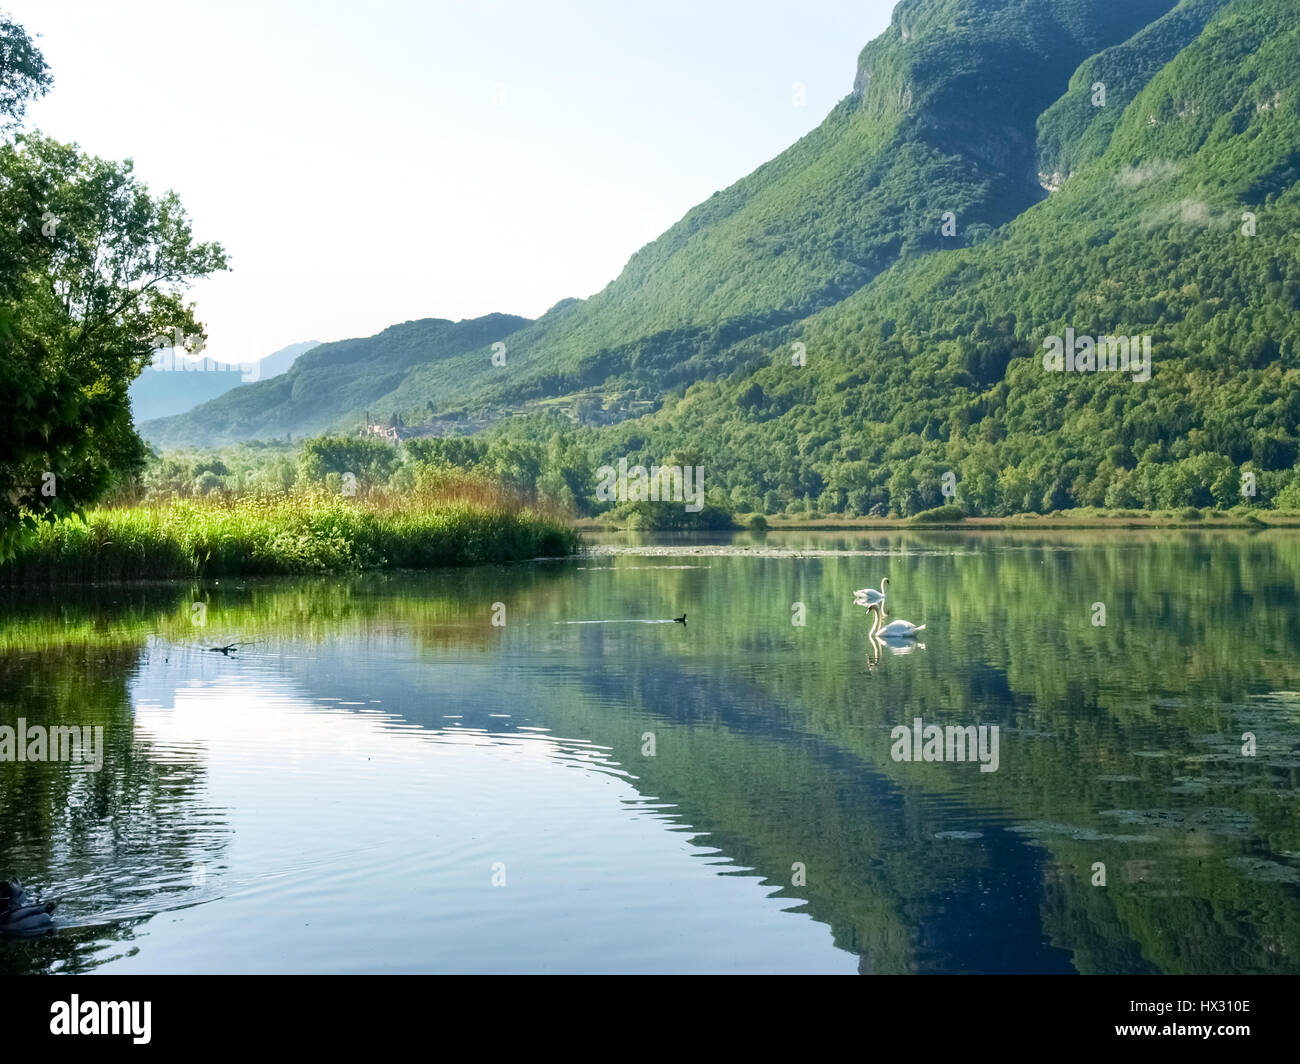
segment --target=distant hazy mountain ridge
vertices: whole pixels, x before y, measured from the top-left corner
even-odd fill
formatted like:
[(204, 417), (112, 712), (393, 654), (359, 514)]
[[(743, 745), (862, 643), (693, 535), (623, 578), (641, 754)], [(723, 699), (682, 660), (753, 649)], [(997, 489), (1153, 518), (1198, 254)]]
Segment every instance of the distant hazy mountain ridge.
[[(242, 386), (186, 414), (145, 423), (140, 428), (146, 439), (159, 446), (212, 445), (242, 440), (304, 435), (341, 427), (354, 432), (368, 411), (384, 417), (410, 405), (412, 396), (420, 393), (420, 378), (449, 358), (499, 340), (529, 323), (527, 319), (511, 315), (496, 314), (456, 323), (440, 319), (426, 319), (392, 326), (373, 337), (319, 344), (299, 357), (284, 375)], [(393, 398), (398, 391), (405, 391), (402, 399)]]
[(192, 358), (163, 349), (157, 352), (154, 362), (129, 387), (133, 413), (137, 422), (180, 414), (250, 381), (268, 379), (288, 371), (298, 356), (319, 345), (317, 340), (290, 345), (251, 363), (223, 363), (201, 354)]

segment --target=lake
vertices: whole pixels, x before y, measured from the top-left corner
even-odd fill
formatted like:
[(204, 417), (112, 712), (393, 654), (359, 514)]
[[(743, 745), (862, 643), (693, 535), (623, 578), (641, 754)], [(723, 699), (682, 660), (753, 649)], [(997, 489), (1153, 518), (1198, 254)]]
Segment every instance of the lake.
[[(102, 728), (101, 766), (84, 760), (0, 761), (0, 874), (21, 876), (33, 897), (58, 902), (54, 934), (0, 941), (0, 972), (784, 972), (1298, 973), (1300, 962), (1300, 535), (1137, 531), (1109, 528), (1077, 533), (783, 533), (680, 537), (601, 534), (580, 558), (454, 571), (108, 587), (0, 597), (0, 728)], [(913, 644), (874, 646), (852, 592), (889, 576), (889, 616), (927, 624)], [(899, 754), (934, 724), (945, 734), (996, 736), (997, 761), (911, 758)]]

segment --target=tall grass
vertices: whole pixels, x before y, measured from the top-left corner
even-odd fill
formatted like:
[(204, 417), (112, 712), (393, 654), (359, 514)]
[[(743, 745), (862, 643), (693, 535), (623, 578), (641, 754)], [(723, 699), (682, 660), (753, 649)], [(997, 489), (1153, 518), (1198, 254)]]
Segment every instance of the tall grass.
[(570, 554), (577, 548), (578, 537), (558, 515), (530, 507), (483, 482), (464, 477), (402, 494), (374, 494), (355, 500), (324, 491), (205, 500), (183, 500), (91, 510), (86, 516), (42, 524), (20, 546), (14, 559), (0, 568), (0, 583), (93, 582), (457, 566)]

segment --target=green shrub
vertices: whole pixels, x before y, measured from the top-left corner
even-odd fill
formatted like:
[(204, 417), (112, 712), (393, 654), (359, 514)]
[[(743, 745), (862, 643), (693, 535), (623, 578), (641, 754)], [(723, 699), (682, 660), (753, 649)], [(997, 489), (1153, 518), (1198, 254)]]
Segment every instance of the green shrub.
[(934, 508), (917, 513), (910, 519), (913, 524), (949, 524), (963, 521), (967, 515), (959, 506), (948, 505)]
[(699, 512), (688, 511), (679, 503), (668, 503), (638, 502), (619, 506), (614, 512), (615, 518), (622, 518), (628, 530), (661, 530), (665, 531), (720, 530), (736, 527), (731, 511), (715, 505), (704, 505)]

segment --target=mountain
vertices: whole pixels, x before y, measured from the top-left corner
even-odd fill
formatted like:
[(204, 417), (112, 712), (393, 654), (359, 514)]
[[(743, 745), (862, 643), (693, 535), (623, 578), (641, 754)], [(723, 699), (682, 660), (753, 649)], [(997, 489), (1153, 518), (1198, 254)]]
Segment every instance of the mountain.
[[(1071, 158), (1058, 192), (1013, 219), (977, 246), (909, 259), (828, 310), (751, 344), (731, 377), (700, 384), (657, 415), (606, 433), (598, 444), (604, 453), (654, 454), (685, 446), (700, 447), (736, 506), (911, 514), (943, 502), (944, 475), (952, 472), (958, 502), (979, 513), (1043, 512), (1071, 506), (1144, 507), (1266, 505), (1300, 509), (1300, 245), (1300, 106), (1300, 6), (1292, 0), (1221, 3), (1199, 32), (1134, 90), (1119, 116), (1066, 126), (1061, 103), (1043, 113), (1039, 171)], [(1151, 374), (1046, 371), (1043, 346), (1072, 332), (1077, 336), (1149, 337)], [(1204, 16), (1206, 4), (1185, 3), (1147, 36), (1182, 33), (1178, 20)], [(790, 366), (790, 343), (805, 345), (807, 367)], [(1090, 94), (1092, 80), (1080, 76), (1068, 93)]]
[[(424, 319), (391, 326), (375, 336), (320, 344), (296, 359), (286, 374), (241, 385), (186, 414), (143, 422), (139, 432), (154, 446), (217, 445), (248, 439), (267, 439), (287, 434), (297, 437), (343, 426), (354, 430), (367, 413), (391, 420), (394, 412), (405, 409), (420, 392), (420, 383), (430, 372), (445, 371), (448, 360), (493, 343), (528, 324), (528, 319), (506, 314), (494, 314), (454, 323), (444, 319)], [(404, 396), (400, 404), (392, 396), (400, 390)], [(482, 357), (490, 365), (490, 352)]]
[[(1102, 48), (1121, 42), (1173, 6), (1173, 0), (1139, 0), (1121, 5), (1033, 0), (963, 2), (906, 0), (897, 7), (890, 30), (863, 49), (852, 91), (814, 131), (758, 170), (694, 208), (665, 234), (635, 254), (619, 277), (589, 301), (571, 303), (511, 339), (511, 348), (524, 363), (506, 376), (477, 374), (441, 382), (443, 407), (498, 408), (598, 388), (605, 396), (657, 401), (667, 392), (735, 369), (732, 345), (746, 337), (794, 322), (843, 299), (901, 260), (950, 245), (974, 243), (1045, 196), (1037, 180), (1036, 117), (1068, 89), (1068, 79), (1079, 63)], [(943, 212), (952, 212), (960, 224), (957, 238), (942, 235)]]
[[(588, 301), (568, 300), (506, 337), (507, 366), (493, 368), (483, 348), (410, 371), (384, 401), (405, 412), (488, 417), (531, 409), (538, 422), (513, 417), (503, 431), (544, 436), (560, 424), (542, 415), (564, 410), (589, 423), (578, 435), (593, 457), (657, 461), (685, 448), (699, 452), (714, 487), (742, 508), (912, 513), (942, 502), (945, 479), (966, 508), (992, 513), (1073, 506), (1300, 505), (1300, 315), (1300, 196), (1300, 0), (902, 0), (887, 31), (862, 51), (852, 89), (816, 130), (752, 174), (708, 199), (630, 260), (620, 277)], [(1043, 366), (1044, 344), (1117, 335), (1151, 344), (1150, 379), (1115, 373), (1056, 373)], [(199, 410), (177, 423), (178, 436), (202, 430)]]
[(137, 423), (183, 413), (233, 389), (248, 380), (267, 379), (288, 371), (298, 356), (319, 345), (317, 340), (290, 345), (262, 358), (245, 370), (239, 364), (205, 363), (201, 358), (190, 362), (178, 361), (174, 356), (147, 368), (131, 385), (129, 391), (134, 416)]
[(321, 342), (316, 340), (290, 345), (262, 358), (258, 363), (257, 374), (257, 380), (266, 380), (280, 375), (289, 371), (299, 356), (319, 346)]
[[(406, 408), (497, 409), (598, 387), (607, 395), (657, 401), (663, 392), (726, 369), (725, 349), (741, 337), (801, 319), (844, 298), (902, 257), (941, 247), (940, 214), (952, 210), (961, 221), (962, 243), (972, 241), (1041, 198), (1034, 154), (1036, 116), (1062, 93), (1075, 66), (1099, 49), (1123, 40), (1171, 7), (1173, 0), (1134, 0), (1121, 6), (1024, 0), (1005, 3), (905, 2), (896, 9), (892, 29), (862, 51), (852, 93), (812, 132), (768, 164), (698, 206), (658, 239), (634, 255), (620, 276), (589, 301), (567, 300), (511, 339), (505, 374), (480, 352), (442, 367), (443, 372), (391, 397)], [(216, 443), (201, 415), (172, 431)]]

